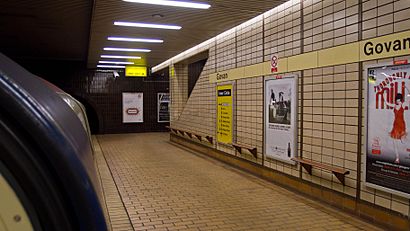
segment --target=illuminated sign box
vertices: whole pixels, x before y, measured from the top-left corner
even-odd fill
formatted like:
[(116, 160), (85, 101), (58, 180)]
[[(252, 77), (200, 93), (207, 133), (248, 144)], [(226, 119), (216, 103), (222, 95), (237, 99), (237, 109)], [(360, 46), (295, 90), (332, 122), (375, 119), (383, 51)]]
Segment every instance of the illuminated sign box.
[(139, 66), (126, 66), (126, 71), (125, 76), (130, 77), (147, 77), (147, 67)]

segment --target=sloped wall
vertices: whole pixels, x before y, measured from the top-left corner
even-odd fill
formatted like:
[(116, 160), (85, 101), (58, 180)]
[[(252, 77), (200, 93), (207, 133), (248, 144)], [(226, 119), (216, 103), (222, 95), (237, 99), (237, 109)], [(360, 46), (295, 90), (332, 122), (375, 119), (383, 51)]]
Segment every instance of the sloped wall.
[[(235, 87), (234, 118), (234, 141), (256, 147), (258, 151), (258, 158), (245, 154), (240, 154), (232, 147), (226, 145), (214, 144), (214, 148), (272, 169), (332, 190), (386, 209), (408, 218), (410, 209), (409, 199), (364, 186), (364, 155), (363, 151), (365, 127), (364, 108), (364, 87), (366, 83), (363, 72), (366, 65), (410, 58), (406, 56), (366, 62), (358, 62), (299, 71), (295, 73), (286, 73), (298, 75), (298, 154), (307, 159), (344, 168), (351, 172), (346, 177), (346, 186), (342, 185), (337, 178), (328, 172), (315, 168), (311, 176), (299, 166), (286, 164), (275, 160), (263, 159), (263, 90), (264, 78), (269, 76), (260, 76), (230, 81)], [(209, 82), (209, 74), (268, 61), (273, 53), (281, 57), (287, 57), (398, 32), (410, 30), (410, 5), (408, 0), (327, 0), (323, 1), (305, 0), (292, 0), (216, 37), (214, 44), (209, 49), (209, 59), (191, 95), (177, 120), (172, 121), (171, 125), (181, 129), (216, 137), (216, 84)]]

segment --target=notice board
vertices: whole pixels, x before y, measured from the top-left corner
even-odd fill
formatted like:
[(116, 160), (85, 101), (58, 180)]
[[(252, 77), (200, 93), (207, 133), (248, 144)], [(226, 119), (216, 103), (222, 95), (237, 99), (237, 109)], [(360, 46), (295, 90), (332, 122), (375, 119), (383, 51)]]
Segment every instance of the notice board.
[(232, 139), (233, 109), (233, 85), (232, 84), (226, 85), (217, 86), (217, 141), (221, 143), (230, 144), (232, 143)]

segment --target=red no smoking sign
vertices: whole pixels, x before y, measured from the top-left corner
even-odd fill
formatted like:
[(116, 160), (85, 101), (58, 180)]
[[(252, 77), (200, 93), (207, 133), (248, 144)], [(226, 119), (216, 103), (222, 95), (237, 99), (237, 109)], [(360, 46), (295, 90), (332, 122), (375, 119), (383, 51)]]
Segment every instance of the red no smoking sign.
[(271, 70), (272, 74), (273, 72), (277, 72), (278, 58), (276, 55), (272, 55), (271, 58)]

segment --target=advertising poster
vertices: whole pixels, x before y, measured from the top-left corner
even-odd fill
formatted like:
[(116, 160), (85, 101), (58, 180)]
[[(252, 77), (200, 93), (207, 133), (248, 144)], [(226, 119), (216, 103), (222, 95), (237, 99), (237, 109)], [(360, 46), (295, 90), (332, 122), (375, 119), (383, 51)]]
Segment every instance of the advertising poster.
[(232, 98), (233, 90), (233, 85), (223, 85), (221, 86), (217, 86), (217, 142), (228, 144), (232, 143), (232, 125), (233, 121), (232, 117), (233, 105), (233, 96)]
[(367, 116), (367, 133), (366, 168), (366, 182), (372, 186), (378, 186), (388, 190), (403, 194), (410, 195), (410, 140), (408, 134), (408, 126), (410, 122), (409, 101), (410, 103), (410, 64), (402, 65), (377, 67), (368, 69)]
[(139, 123), (143, 122), (143, 93), (122, 93), (123, 107), (123, 123)]
[(158, 93), (157, 96), (158, 110), (158, 114), (157, 119), (158, 117), (158, 122), (169, 122), (170, 120), (169, 106), (170, 102), (170, 94), (168, 93)]
[(296, 114), (297, 116), (296, 107), (296, 76), (291, 76), (280, 79), (269, 79), (265, 80), (265, 98), (264, 102), (265, 112), (265, 156), (267, 157), (294, 164), (294, 162), (290, 159), (296, 156)]

